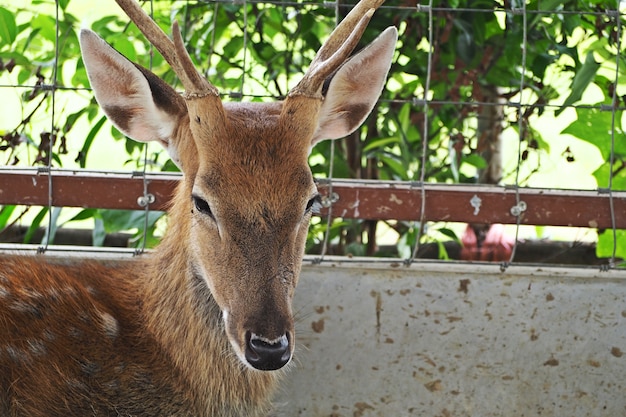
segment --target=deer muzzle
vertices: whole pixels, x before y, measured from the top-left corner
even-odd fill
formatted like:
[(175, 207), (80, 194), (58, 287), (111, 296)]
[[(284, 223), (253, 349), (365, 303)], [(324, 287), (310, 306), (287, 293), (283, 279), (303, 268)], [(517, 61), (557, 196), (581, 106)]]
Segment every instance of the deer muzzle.
[(271, 371), (280, 369), (290, 361), (292, 355), (290, 345), (290, 341), (292, 338), (288, 332), (276, 339), (272, 340), (268, 340), (254, 333), (247, 331), (245, 340), (246, 344), (245, 351), (245, 358), (250, 365), (256, 369), (264, 371)]

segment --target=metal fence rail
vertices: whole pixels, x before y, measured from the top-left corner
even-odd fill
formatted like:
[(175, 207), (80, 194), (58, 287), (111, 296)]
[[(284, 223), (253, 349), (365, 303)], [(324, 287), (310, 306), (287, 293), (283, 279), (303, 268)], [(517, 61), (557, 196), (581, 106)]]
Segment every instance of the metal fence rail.
[[(427, 221), (448, 221), (452, 222), (517, 224), (516, 210), (521, 210), (521, 224), (599, 228), (612, 228), (611, 212), (608, 202), (608, 194), (597, 191), (522, 188), (518, 190), (508, 187), (480, 185), (472, 186), (437, 184), (425, 184), (426, 203), (424, 213), (421, 212), (421, 185), (401, 182), (367, 181), (335, 179), (320, 181), (318, 187), (322, 195), (333, 202), (332, 216), (351, 219), (416, 221), (423, 217)], [(54, 170), (50, 172), (33, 169), (10, 170), (0, 170), (0, 182), (3, 186), (0, 196), (0, 204), (12, 204), (45, 206), (49, 204), (49, 195), (53, 196), (51, 204), (58, 207), (70, 207), (144, 210), (146, 198), (145, 190), (152, 210), (166, 211), (180, 176), (175, 174), (94, 172)], [(614, 210), (619, 213), (626, 213), (626, 192), (613, 192)], [(618, 216), (615, 220), (615, 227), (626, 228), (626, 216)], [(320, 215), (328, 215), (328, 208), (323, 208)], [(520, 195), (521, 207), (516, 201), (516, 192)]]

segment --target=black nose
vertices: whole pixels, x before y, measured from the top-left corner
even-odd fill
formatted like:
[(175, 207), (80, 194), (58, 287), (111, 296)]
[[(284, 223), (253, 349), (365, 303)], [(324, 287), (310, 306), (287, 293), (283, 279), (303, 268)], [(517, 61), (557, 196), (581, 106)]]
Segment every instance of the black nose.
[(264, 339), (251, 332), (247, 332), (246, 337), (246, 344), (245, 357), (250, 365), (259, 370), (267, 371), (276, 370), (281, 368), (288, 363), (291, 358), (291, 353), (289, 347), (289, 338), (286, 334), (271, 342)]

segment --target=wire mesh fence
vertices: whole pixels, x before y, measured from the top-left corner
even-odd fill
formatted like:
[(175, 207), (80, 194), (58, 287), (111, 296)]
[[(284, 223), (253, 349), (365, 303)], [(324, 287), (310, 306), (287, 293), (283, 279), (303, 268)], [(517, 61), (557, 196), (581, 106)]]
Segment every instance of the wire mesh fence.
[[(374, 111), (361, 129), (343, 140), (320, 143), (309, 158), (325, 197), (325, 210), (312, 226), (309, 247), (318, 262), (330, 253), (378, 256), (389, 254), (380, 248), (393, 247), (392, 253), (410, 264), (436, 246), (436, 258), (451, 258), (450, 242), (461, 248), (457, 259), (496, 261), (502, 269), (519, 259), (519, 245), (545, 237), (545, 226), (578, 226), (569, 248), (577, 246), (581, 232), (596, 250), (597, 263), (609, 268), (617, 267), (626, 255), (626, 235), (623, 224), (626, 213), (626, 143), (623, 112), (626, 107), (623, 43), (624, 2), (576, 2), (410, 2), (389, 0), (375, 15), (362, 43), (366, 44), (390, 24), (398, 27), (400, 36), (389, 79)], [(0, 227), (24, 223), (28, 241), (35, 242), (40, 251), (51, 250), (59, 226), (89, 219), (94, 228), (94, 241), (101, 242), (107, 232), (134, 228), (137, 241), (133, 253), (151, 245), (160, 228), (155, 207), (162, 209), (170, 191), (154, 192), (160, 173), (174, 167), (159, 146), (139, 146), (111, 128), (93, 100), (78, 48), (77, 33), (82, 24), (90, 26), (121, 52), (177, 87), (177, 78), (111, 1), (94, 7), (75, 0), (31, 3), (0, 2), (0, 13), (3, 20), (0, 87), (5, 98), (0, 126), (2, 153)], [(278, 2), (246, 1), (145, 1), (142, 6), (165, 28), (175, 19), (180, 21), (187, 47), (203, 75), (220, 88), (224, 100), (264, 101), (280, 99), (299, 79), (325, 37), (352, 6), (342, 2)], [(123, 208), (141, 210), (139, 215), (117, 215), (98, 209), (114, 207), (106, 202), (91, 204), (89, 194), (115, 201), (123, 192), (117, 175), (105, 174), (102, 186), (83, 182), (75, 188), (62, 188), (65, 179), (97, 176), (104, 169), (129, 171), (124, 178), (141, 182)], [(67, 194), (78, 198), (66, 205), (86, 208), (72, 211), (58, 209)], [(29, 182), (39, 187), (45, 201), (32, 202)], [(38, 243), (31, 239), (40, 224), (47, 230)], [(29, 210), (14, 204), (37, 204), (43, 207)], [(489, 205), (492, 198), (502, 197), (505, 203)]]

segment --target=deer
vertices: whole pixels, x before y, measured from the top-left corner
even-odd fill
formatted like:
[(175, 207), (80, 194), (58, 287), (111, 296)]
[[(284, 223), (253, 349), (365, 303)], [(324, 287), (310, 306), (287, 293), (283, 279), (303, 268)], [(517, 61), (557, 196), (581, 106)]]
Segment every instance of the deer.
[(304, 75), (282, 100), (271, 102), (222, 101), (219, 90), (198, 72), (185, 48), (178, 23), (173, 22), (171, 38), (155, 24), (135, 0), (115, 0), (172, 68), (186, 90), (181, 94), (149, 70), (131, 62), (89, 29), (80, 31), (81, 54), (97, 102), (114, 126), (137, 142), (159, 142), (183, 173), (169, 207), (168, 228), (159, 245), (150, 253), (122, 262), (68, 261), (42, 255), (0, 254), (0, 416), (195, 416), (217, 417), (266, 416), (272, 409), (272, 396), (295, 353), (293, 298), (300, 274), (309, 220), (320, 199), (307, 159), (311, 149), (318, 141), (338, 139), (356, 130), (370, 113), (384, 87), (397, 40), (397, 29), (389, 27), (359, 53), (352, 54), (373, 14), (384, 0), (361, 0), (329, 36)]

